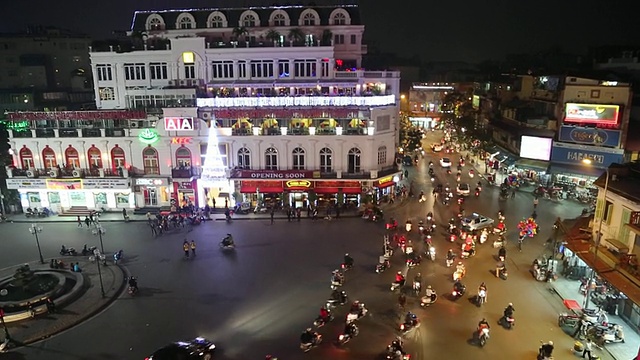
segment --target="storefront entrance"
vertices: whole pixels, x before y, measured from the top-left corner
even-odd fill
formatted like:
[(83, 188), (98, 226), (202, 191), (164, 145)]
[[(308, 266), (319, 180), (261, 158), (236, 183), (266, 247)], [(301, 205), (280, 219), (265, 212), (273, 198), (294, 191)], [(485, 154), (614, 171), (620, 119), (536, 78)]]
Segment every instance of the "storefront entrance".
[(144, 200), (144, 205), (147, 206), (158, 206), (158, 198), (157, 189), (154, 187), (147, 187), (143, 190)]
[(76, 206), (77, 207), (83, 207), (87, 205), (87, 201), (85, 192), (79, 192), (73, 191), (69, 193), (69, 205), (72, 207)]

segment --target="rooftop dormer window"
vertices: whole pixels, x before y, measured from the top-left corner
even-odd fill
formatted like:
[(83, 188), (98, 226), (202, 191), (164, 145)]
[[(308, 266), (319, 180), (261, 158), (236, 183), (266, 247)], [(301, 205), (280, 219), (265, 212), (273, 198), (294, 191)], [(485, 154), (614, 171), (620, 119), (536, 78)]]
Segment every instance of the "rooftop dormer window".
[(242, 25), (245, 27), (255, 27), (256, 25), (256, 20), (254, 16), (252, 15), (246, 15), (243, 20)]
[(276, 26), (286, 26), (286, 19), (284, 15), (282, 14), (275, 14), (273, 18), (273, 25)]
[(342, 13), (338, 13), (334, 15), (333, 20), (333, 24), (336, 25), (345, 25), (346, 23), (346, 16)]
[(176, 29), (194, 29), (196, 24), (195, 19), (191, 14), (187, 13), (181, 13), (178, 17), (176, 21)]
[(306, 13), (303, 18), (303, 25), (308, 26), (312, 26), (316, 25), (316, 19), (313, 13)]
[(182, 18), (179, 23), (179, 29), (191, 29), (193, 28), (193, 24), (189, 18)]

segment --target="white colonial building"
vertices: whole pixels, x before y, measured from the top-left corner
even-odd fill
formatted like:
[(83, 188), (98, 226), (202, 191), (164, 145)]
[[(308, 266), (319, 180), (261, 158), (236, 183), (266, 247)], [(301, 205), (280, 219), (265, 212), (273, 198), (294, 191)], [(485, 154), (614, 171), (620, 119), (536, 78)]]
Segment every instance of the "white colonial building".
[(129, 207), (133, 208), (160, 207), (172, 204), (224, 205), (225, 200), (257, 202), (269, 198), (298, 206), (324, 201), (358, 203), (363, 192), (383, 196), (394, 185), (396, 136), (399, 96), (399, 72), (362, 70), (359, 66), (366, 49), (361, 43), (364, 26), (360, 23), (357, 5), (343, 2), (339, 5), (262, 6), (248, 9), (227, 8), (181, 11), (135, 12), (129, 44), (95, 44), (90, 51), (98, 110), (89, 112), (28, 113), (22, 112), (9, 114), (11, 138), (15, 167), (10, 172), (9, 187), (21, 190), (23, 206), (110, 208)]

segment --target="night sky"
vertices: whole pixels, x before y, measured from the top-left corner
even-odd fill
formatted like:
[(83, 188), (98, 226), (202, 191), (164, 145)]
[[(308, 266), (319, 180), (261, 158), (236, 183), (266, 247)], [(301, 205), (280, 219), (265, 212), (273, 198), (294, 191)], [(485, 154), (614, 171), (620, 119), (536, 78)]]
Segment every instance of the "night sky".
[[(367, 27), (366, 34), (368, 44), (373, 43), (383, 51), (396, 53), (401, 56), (409, 57), (417, 54), (425, 60), (474, 62), (486, 59), (501, 59), (508, 53), (528, 52), (547, 49), (553, 46), (560, 46), (568, 52), (582, 52), (590, 45), (626, 45), (640, 42), (637, 37), (639, 33), (630, 1), (612, 2), (589, 0), (580, 1), (542, 0), (535, 1), (509, 0), (476, 1), (472, 0), (402, 0), (396, 1), (360, 0), (361, 14)], [(215, 7), (216, 0), (108, 0), (104, 1), (82, 0), (22, 0), (18, 1), (4, 0), (0, 2), (0, 14), (4, 15), (0, 27), (1, 32), (21, 31), (29, 24), (53, 25), (81, 31), (97, 38), (109, 37), (112, 31), (129, 29), (133, 11), (137, 9), (143, 10), (169, 8)], [(295, 3), (295, 0), (285, 0), (284, 3)]]

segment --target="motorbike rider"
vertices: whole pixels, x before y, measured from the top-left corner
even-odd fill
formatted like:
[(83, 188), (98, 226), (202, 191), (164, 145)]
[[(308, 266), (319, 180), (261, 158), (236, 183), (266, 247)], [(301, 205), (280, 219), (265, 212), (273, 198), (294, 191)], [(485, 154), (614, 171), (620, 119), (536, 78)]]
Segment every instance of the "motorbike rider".
[(403, 355), (407, 354), (406, 353), (403, 348), (403, 342), (401, 337), (398, 337), (394, 340), (393, 340), (390, 346), (390, 350), (395, 353), (399, 353), (398, 352)]
[(515, 310), (512, 304), (513, 303), (509, 303), (507, 307), (504, 309), (503, 314), (505, 318), (505, 319), (514, 317), (513, 316), (513, 313)]
[(355, 323), (352, 321), (345, 323), (344, 334), (350, 336), (348, 337), (353, 337), (356, 331), (357, 331), (357, 327)]
[(135, 291), (138, 291), (138, 287), (137, 278), (132, 276), (131, 276), (128, 281), (128, 286), (134, 288)]
[(428, 297), (433, 301), (435, 300), (436, 292), (433, 290), (431, 285), (428, 285), (426, 291), (425, 290), (425, 295)]
[(338, 301), (341, 303), (345, 303), (347, 299), (347, 295), (345, 291), (339, 291), (336, 289), (337, 290), (333, 290), (331, 295), (330, 298), (331, 300)]
[(312, 330), (311, 328), (307, 328), (301, 335), (300, 340), (302, 344), (307, 345), (313, 344), (313, 343), (317, 336), (317, 333), (313, 331)]
[(461, 277), (464, 277), (466, 274), (466, 269), (463, 263), (461, 262), (460, 261), (456, 267), (456, 271), (461, 273)]
[(353, 258), (348, 254), (350, 253), (346, 253), (344, 256), (344, 263), (347, 268), (349, 268), (353, 267), (354, 262)]
[(406, 245), (405, 248), (405, 253), (408, 254), (412, 254), (413, 252), (412, 240), (408, 240)]
[(542, 344), (539, 350), (539, 355), (543, 357), (544, 358), (551, 358), (553, 350), (554, 350), (554, 345), (553, 341), (549, 341), (549, 342)]
[(405, 278), (401, 271), (398, 271), (395, 277), (395, 283), (397, 283), (401, 286), (404, 286), (405, 282)]
[(446, 258), (447, 260), (452, 261), (455, 259), (455, 255), (453, 251), (451, 250), (453, 249), (449, 249), (447, 253)]
[(506, 257), (506, 249), (503, 244), (498, 251), (498, 257), (501, 259), (505, 259)]
[(410, 325), (410, 326), (414, 326), (417, 324), (418, 320), (417, 315), (409, 311), (406, 315), (405, 318), (405, 322), (403, 323)]
[(489, 328), (490, 330), (490, 326), (489, 324), (484, 317), (478, 324), (478, 332), (479, 332), (484, 328)]
[(329, 310), (324, 307), (321, 307), (320, 310), (319, 316), (322, 321), (326, 322), (328, 321), (330, 317), (330, 313)]
[(457, 280), (454, 284), (454, 290), (458, 293), (462, 293), (465, 291), (466, 287), (462, 284), (460, 280)]
[(232, 235), (228, 233), (225, 238), (223, 238), (222, 242), (223, 246), (230, 246), (234, 245), (234, 241)]
[(420, 272), (419, 272), (415, 275), (414, 279), (413, 288), (419, 291), (421, 287), (422, 281), (422, 276)]
[(331, 280), (333, 284), (334, 283), (337, 283), (342, 284), (344, 279), (342, 273), (338, 270), (337, 269), (333, 271)]

